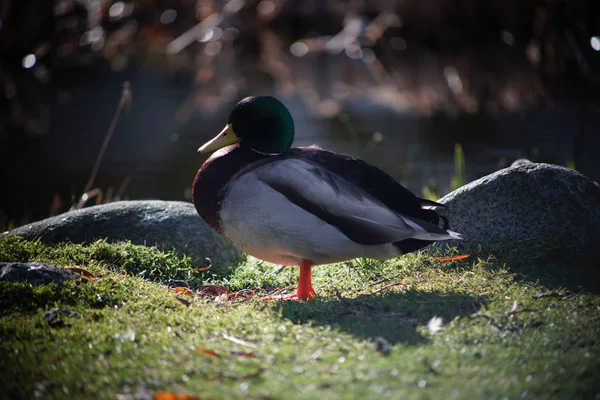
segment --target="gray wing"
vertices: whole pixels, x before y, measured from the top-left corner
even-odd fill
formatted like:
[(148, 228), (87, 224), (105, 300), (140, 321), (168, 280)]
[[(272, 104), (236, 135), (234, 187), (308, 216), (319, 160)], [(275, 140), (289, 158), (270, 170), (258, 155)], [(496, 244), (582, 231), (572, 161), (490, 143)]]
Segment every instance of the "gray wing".
[(455, 238), (446, 231), (430, 223), (404, 216), (392, 210), (357, 186), (322, 167), (299, 159), (285, 159), (258, 167), (249, 173), (255, 174), (258, 179), (287, 198), (290, 202), (337, 228), (354, 242), (365, 245), (377, 245), (396, 242), (411, 238), (426, 240), (442, 240)]

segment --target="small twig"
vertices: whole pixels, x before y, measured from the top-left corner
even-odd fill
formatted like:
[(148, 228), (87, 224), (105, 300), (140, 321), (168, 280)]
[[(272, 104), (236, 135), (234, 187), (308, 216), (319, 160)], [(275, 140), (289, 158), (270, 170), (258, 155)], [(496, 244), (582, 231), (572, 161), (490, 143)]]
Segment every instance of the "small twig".
[(90, 191), (93, 185), (101, 163), (109, 143), (113, 135), (122, 111), (125, 106), (130, 104), (131, 100), (131, 91), (129, 82), (126, 81), (123, 86), (123, 91), (117, 108), (103, 142), (90, 176), (84, 188), (84, 194)]
[(197, 273), (198, 272), (202, 272), (210, 270), (213, 266), (212, 260), (208, 257), (205, 257), (205, 260), (207, 260), (209, 264), (207, 267), (204, 267), (196, 268)]
[(102, 190), (98, 188), (95, 188), (95, 189), (84, 192), (81, 197), (77, 203), (74, 208), (79, 209), (83, 207), (87, 202), (89, 200), (94, 197), (97, 197), (97, 204), (101, 203), (102, 199)]
[(396, 282), (384, 286), (370, 293), (369, 295), (377, 294), (377, 293), (381, 292), (390, 287), (404, 285), (404, 282)]
[(372, 284), (371, 285), (371, 286), (375, 286), (382, 283), (389, 281), (404, 274), (403, 272), (402, 272), (389, 277), (383, 279)]
[(277, 295), (283, 292), (293, 288), (294, 286), (295, 285), (290, 285), (285, 287), (277, 289), (276, 289), (271, 292), (267, 293), (270, 297), (271, 296)]
[(284, 265), (282, 265), (274, 271), (269, 274), (270, 275), (276, 275), (280, 273), (285, 269), (288, 267)]
[(224, 334), (221, 336), (225, 339), (235, 343), (238, 344), (248, 347), (253, 348), (257, 348), (258, 346), (253, 343), (248, 342), (238, 338)]

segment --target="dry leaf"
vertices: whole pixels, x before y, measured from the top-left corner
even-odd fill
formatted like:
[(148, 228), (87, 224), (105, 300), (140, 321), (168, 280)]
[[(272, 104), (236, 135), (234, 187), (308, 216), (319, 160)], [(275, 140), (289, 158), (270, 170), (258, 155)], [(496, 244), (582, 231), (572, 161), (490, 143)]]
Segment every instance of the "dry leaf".
[(223, 294), (228, 292), (227, 288), (223, 286), (214, 284), (207, 283), (203, 285), (202, 289), (199, 294), (202, 295), (218, 295)]
[(257, 358), (257, 356), (255, 354), (247, 352), (231, 351), (230, 354), (234, 356), (249, 358)]
[(191, 290), (186, 287), (178, 287), (174, 288), (171, 288), (170, 290), (175, 293), (179, 294), (188, 295), (192, 295), (193, 293)]
[(435, 260), (440, 261), (453, 261), (462, 260), (470, 257), (472, 255), (468, 254), (464, 254), (466, 255), (460, 255), (448, 257), (435, 257)]
[(186, 394), (177, 394), (169, 392), (156, 392), (153, 397), (152, 400), (200, 400), (200, 398), (198, 397)]
[(197, 347), (193, 349), (193, 351), (200, 354), (204, 354), (209, 356), (219, 358), (220, 356), (212, 350), (204, 348)]
[(181, 303), (187, 307), (189, 307), (191, 304), (191, 302), (185, 299), (178, 296), (174, 296), (176, 300), (177, 300)]
[(153, 397), (153, 400), (177, 400), (178, 396), (178, 395), (168, 392), (157, 392), (159, 393), (155, 393)]
[(69, 270), (74, 273), (84, 276), (87, 278), (92, 279), (95, 277), (92, 273), (85, 269), (80, 267), (66, 267), (65, 269)]

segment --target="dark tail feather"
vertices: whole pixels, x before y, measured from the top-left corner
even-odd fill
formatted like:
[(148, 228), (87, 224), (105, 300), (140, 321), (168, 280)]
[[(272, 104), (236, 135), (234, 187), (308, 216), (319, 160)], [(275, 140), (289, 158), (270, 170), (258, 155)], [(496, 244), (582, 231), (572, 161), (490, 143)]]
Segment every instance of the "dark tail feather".
[[(393, 243), (394, 246), (399, 250), (401, 254), (405, 254), (421, 249), (434, 242), (430, 241), (415, 239), (409, 239)], [(440, 226), (440, 219), (443, 222), (442, 229), (446, 230), (449, 229), (449, 222), (447, 217), (439, 215), (436, 211), (427, 209), (422, 209), (420, 218), (437, 226)]]
[(393, 244), (398, 250), (402, 254), (406, 254), (418, 250), (427, 246), (433, 242), (415, 239), (409, 239), (398, 242), (394, 242)]
[(421, 213), (421, 219), (422, 219), (433, 224), (437, 226), (440, 226), (440, 219), (442, 222), (442, 224), (441, 228), (445, 230), (449, 229), (449, 222), (447, 217), (439, 215), (436, 211), (427, 209), (423, 209)]

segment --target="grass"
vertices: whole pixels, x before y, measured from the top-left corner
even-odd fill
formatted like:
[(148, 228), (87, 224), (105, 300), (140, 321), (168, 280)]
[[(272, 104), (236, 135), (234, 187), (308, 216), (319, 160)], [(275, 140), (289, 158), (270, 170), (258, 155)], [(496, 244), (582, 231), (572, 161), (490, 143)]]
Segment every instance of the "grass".
[[(222, 296), (205, 296), (199, 290), (203, 281), (226, 286), (231, 290), (280, 287), (294, 284), (296, 271), (289, 269), (274, 274), (277, 267), (251, 259), (229, 272), (193, 272), (194, 261), (184, 256), (129, 244), (61, 245), (54, 247), (14, 238), (0, 240), (0, 261), (43, 261), (64, 266), (80, 266), (91, 272), (95, 278), (35, 287), (22, 283), (0, 282), (0, 399), (114, 398), (118, 394), (169, 392), (194, 394), (204, 399), (401, 398), (536, 398), (598, 398), (600, 394), (600, 299), (595, 289), (569, 280), (577, 272), (526, 268), (520, 260), (534, 260), (521, 253), (504, 258), (474, 256), (463, 261), (439, 262), (428, 251), (384, 262), (362, 260), (315, 268), (313, 281), (320, 298), (310, 302), (263, 302), (255, 299), (227, 300)], [(168, 284), (183, 279), (191, 283), (192, 295), (176, 294)], [(563, 275), (546, 279), (546, 272)], [(438, 329), (435, 317), (443, 318)], [(46, 311), (57, 310), (52, 318)]]
[[(450, 184), (450, 191), (458, 189), (466, 184), (465, 159), (464, 152), (461, 144), (455, 143), (454, 146), (454, 166), (455, 172), (451, 179)], [(427, 199), (434, 201), (438, 201), (441, 196), (437, 192), (435, 188), (431, 188), (429, 184), (422, 187), (422, 196)]]

